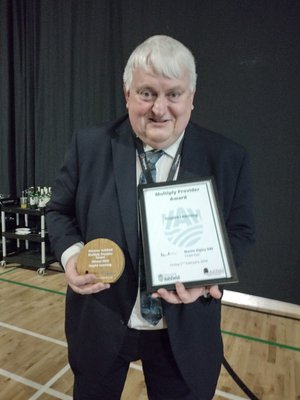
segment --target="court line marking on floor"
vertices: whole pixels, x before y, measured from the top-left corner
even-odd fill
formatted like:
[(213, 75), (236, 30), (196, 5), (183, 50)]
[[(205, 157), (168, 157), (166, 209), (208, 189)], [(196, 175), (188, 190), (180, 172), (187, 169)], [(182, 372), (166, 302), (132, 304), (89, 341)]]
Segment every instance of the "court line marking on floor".
[[(41, 394), (46, 393), (54, 396), (60, 399), (65, 400), (72, 399), (71, 397), (63, 394), (50, 388), (50, 386), (58, 380), (69, 368), (68, 364), (66, 367), (65, 367), (50, 379), (45, 385), (41, 385), (22, 377), (4, 370), (0, 369), (0, 374), (19, 382), (32, 387), (38, 390), (29, 400), (36, 400)], [(67, 347), (67, 343), (44, 335), (38, 334), (32, 331), (25, 329), (17, 327), (13, 325), (2, 322), (0, 322), (0, 326), (9, 329), (38, 338), (39, 339), (43, 340), (60, 345), (60, 346)], [(223, 391), (216, 390), (216, 394), (225, 398), (229, 400), (245, 400), (245, 398), (239, 397)], [(142, 366), (132, 363), (131, 362), (130, 367), (131, 368), (142, 372)]]
[(5, 323), (0, 321), (0, 327), (16, 331), (19, 333), (25, 334), (42, 340), (49, 342), (65, 347), (67, 347), (67, 343), (64, 341), (63, 341), (49, 337), (49, 336), (39, 334), (35, 332), (22, 328), (17, 327), (17, 326)]
[(249, 398), (242, 397), (232, 394), (222, 391), (221, 391), (217, 389), (215, 392), (215, 395), (217, 395), (229, 400), (246, 400)]
[[(73, 398), (62, 393), (50, 388), (70, 367), (67, 365), (50, 379), (45, 385), (42, 385), (7, 371), (0, 369), (0, 374), (10, 378), (11, 379), (19, 382), (27, 386), (32, 387), (38, 391), (29, 399), (33, 400), (38, 399), (44, 392), (62, 400), (68, 400)], [(63, 341), (52, 338), (48, 336), (42, 335), (32, 331), (25, 329), (17, 327), (13, 325), (2, 322), (0, 322), (0, 326), (7, 329), (13, 330), (19, 333), (25, 334), (39, 339), (45, 341), (50, 342), (67, 348), (67, 343)]]
[[(265, 339), (258, 338), (237, 333), (226, 331), (222, 329), (221, 332), (225, 335), (229, 335), (244, 339), (251, 341), (260, 342), (260, 343), (272, 346), (277, 347), (288, 350), (300, 352), (300, 348), (298, 347), (284, 344), (270, 341)], [(27, 284), (6, 279), (0, 277), (0, 281), (26, 287), (39, 290), (61, 295), (66, 296), (66, 293), (52, 290), (45, 288), (33, 285)]]
[(57, 291), (34, 285), (16, 281), (11, 280), (3, 278), (0, 278), (0, 281), (17, 285), (29, 288), (47, 292), (60, 295), (66, 296), (66, 293), (64, 292)]
[(10, 267), (5, 268), (1, 267), (0, 270), (1, 271), (3, 272), (0, 272), (0, 276), (8, 274), (13, 272), (17, 269), (19, 268), (17, 267), (12, 267), (8, 268)]
[(293, 346), (279, 343), (275, 342), (271, 342), (265, 339), (257, 338), (241, 334), (223, 330), (220, 331), (224, 334), (248, 340), (258, 342), (264, 344), (271, 345), (269, 346), (274, 346), (285, 349), (295, 351), (300, 352), (300, 348)]
[[(218, 395), (223, 397), (229, 400), (247, 400), (247, 398), (242, 397), (234, 395), (233, 394), (222, 391), (221, 391), (217, 389), (215, 393), (215, 395)], [(133, 362), (130, 364), (130, 368), (131, 368), (138, 371), (143, 372), (142, 366), (139, 364), (137, 364)]]
[(132, 362), (131, 364), (130, 362), (130, 368), (137, 370), (141, 372), (143, 372), (143, 369), (141, 365), (137, 364), (136, 364)]
[[(31, 331), (24, 329), (16, 327), (12, 325), (0, 322), (0, 326), (33, 336), (34, 336), (40, 339), (48, 341), (67, 347), (66, 342), (60, 341), (43, 335), (37, 334)], [(300, 351), (300, 349), (296, 347), (290, 346), (268, 341), (266, 340), (252, 337), (231, 332), (222, 330), (222, 333), (225, 334), (235, 336), (243, 339), (261, 342), (261, 343), (279, 347), (291, 350)], [(31, 288), (45, 291), (61, 295), (65, 295), (65, 293), (51, 290), (32, 285), (24, 284), (17, 282), (0, 278), (0, 281), (4, 281), (10, 283), (17, 284), (21, 286), (25, 286)], [(229, 393), (217, 390), (216, 394), (230, 400), (245, 400), (245, 399)], [(132, 366), (131, 364), (131, 368), (141, 370), (141, 367), (137, 366)], [(71, 397), (58, 397), (64, 399), (68, 399)], [(42, 384), (38, 386), (42, 389)], [(64, 396), (66, 396), (58, 392), (56, 392)], [(20, 379), (26, 379), (21, 377), (20, 377)], [(2, 371), (0, 368), (0, 373)]]
[[(28, 386), (36, 390), (40, 389), (44, 386), (33, 381), (8, 371), (1, 368), (0, 369), (0, 375), (1, 375), (7, 378), (20, 383), (24, 385)], [(72, 400), (72, 397), (64, 394), (63, 393), (53, 389), (49, 388), (43, 392), (62, 400)]]
[[(37, 390), (37, 392), (31, 396), (28, 400), (37, 400), (41, 395), (45, 393), (62, 400), (72, 400), (72, 397), (56, 390), (50, 388), (49, 386), (56, 382), (69, 368), (69, 365), (67, 365), (60, 371), (44, 385), (39, 384), (33, 381), (10, 372), (0, 368), (0, 375), (30, 387)], [(246, 398), (234, 395), (220, 390), (216, 390), (215, 394), (229, 400), (247, 400)], [(131, 365), (132, 368), (139, 370), (141, 370), (141, 367), (136, 365), (134, 367)]]
[[(68, 364), (63, 368), (50, 379), (46, 384), (42, 385), (36, 393), (32, 396), (31, 396), (29, 400), (37, 400), (41, 395), (45, 393), (49, 394), (49, 390), (54, 390), (50, 387), (63, 376), (70, 368), (69, 364)], [(63, 399), (72, 399), (72, 397), (67, 395), (64, 395)]]

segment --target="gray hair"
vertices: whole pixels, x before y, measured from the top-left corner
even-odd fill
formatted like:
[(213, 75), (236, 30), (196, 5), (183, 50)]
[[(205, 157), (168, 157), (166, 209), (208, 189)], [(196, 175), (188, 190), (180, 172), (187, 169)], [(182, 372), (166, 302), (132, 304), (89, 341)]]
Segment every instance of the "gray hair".
[(173, 38), (163, 35), (156, 35), (149, 38), (142, 43), (134, 50), (129, 58), (123, 74), (123, 81), (126, 92), (130, 89), (133, 77), (133, 71), (137, 68), (141, 68), (146, 71), (153, 69), (155, 73), (160, 74), (168, 78), (172, 78), (181, 79), (185, 70), (188, 74), (190, 90), (195, 91), (197, 77), (194, 57), (189, 49), (180, 42)]

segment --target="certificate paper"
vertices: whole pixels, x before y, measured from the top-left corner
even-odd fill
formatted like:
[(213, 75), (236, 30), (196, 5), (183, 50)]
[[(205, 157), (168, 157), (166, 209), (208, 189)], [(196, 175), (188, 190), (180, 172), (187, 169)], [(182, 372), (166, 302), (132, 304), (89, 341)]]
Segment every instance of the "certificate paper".
[(173, 289), (176, 282), (180, 281), (187, 287), (231, 283), (238, 281), (231, 251), (222, 215), (219, 209), (218, 201), (213, 179), (180, 181), (143, 185), (139, 186), (139, 204), (147, 288), (150, 292), (162, 287)]

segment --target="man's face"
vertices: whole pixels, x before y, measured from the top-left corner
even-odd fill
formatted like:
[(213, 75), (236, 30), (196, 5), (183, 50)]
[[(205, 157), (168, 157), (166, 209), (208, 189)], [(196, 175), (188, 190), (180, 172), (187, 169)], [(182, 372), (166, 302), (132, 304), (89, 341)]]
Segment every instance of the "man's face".
[(193, 106), (194, 93), (189, 88), (189, 82), (186, 74), (180, 79), (170, 79), (155, 73), (151, 70), (147, 72), (140, 68), (134, 70), (131, 88), (125, 92), (126, 103), (132, 128), (136, 135), (146, 144), (158, 149), (166, 148), (176, 141), (188, 124)]

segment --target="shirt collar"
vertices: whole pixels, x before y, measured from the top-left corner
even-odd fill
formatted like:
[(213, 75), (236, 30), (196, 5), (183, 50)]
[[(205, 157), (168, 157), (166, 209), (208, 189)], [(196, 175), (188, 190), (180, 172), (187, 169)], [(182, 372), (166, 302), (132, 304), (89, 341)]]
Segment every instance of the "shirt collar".
[[(175, 142), (168, 147), (164, 149), (163, 149), (166, 154), (171, 157), (174, 158), (175, 156), (181, 141), (184, 135), (185, 131), (177, 138), (177, 139)], [(149, 145), (144, 145), (144, 150), (145, 152), (154, 149)]]

